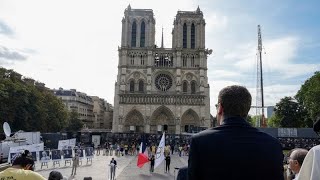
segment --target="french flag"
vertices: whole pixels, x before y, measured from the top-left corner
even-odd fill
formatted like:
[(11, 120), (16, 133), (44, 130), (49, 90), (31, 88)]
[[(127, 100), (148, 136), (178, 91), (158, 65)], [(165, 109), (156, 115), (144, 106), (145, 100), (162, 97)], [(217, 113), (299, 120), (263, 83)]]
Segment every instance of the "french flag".
[(142, 168), (144, 164), (148, 162), (149, 160), (148, 155), (146, 150), (146, 146), (145, 139), (143, 136), (139, 151), (137, 165), (140, 168)]

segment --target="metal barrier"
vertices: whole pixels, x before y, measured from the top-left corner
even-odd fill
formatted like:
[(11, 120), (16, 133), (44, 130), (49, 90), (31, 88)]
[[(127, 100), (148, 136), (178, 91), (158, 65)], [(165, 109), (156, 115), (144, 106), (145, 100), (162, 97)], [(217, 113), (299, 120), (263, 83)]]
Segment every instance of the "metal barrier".
[(0, 171), (2, 171), (6, 169), (11, 166), (9, 163), (2, 163), (4, 164), (0, 164)]

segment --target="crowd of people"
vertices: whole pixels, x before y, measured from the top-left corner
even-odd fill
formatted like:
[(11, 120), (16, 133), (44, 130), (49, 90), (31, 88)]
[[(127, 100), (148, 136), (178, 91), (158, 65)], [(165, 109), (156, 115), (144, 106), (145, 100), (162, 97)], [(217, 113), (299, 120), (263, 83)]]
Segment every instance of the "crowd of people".
[(315, 146), (320, 144), (320, 139), (318, 138), (306, 138), (298, 137), (300, 138), (288, 137), (280, 137), (282, 138), (278, 138), (284, 150), (290, 150), (296, 148), (301, 148), (308, 149), (308, 150)]
[[(150, 156), (156, 149), (158, 144), (161, 138), (161, 134), (141, 134), (131, 133), (133, 134), (125, 133), (119, 133), (108, 136), (103, 144), (99, 145), (95, 147), (96, 155), (111, 156), (123, 156), (130, 155), (135, 156), (139, 151), (140, 143), (144, 137), (146, 141), (147, 150)], [(166, 145), (169, 145), (171, 154), (178, 154), (181, 156), (187, 156), (190, 146), (190, 136), (183, 135), (179, 135), (167, 134), (166, 137)]]

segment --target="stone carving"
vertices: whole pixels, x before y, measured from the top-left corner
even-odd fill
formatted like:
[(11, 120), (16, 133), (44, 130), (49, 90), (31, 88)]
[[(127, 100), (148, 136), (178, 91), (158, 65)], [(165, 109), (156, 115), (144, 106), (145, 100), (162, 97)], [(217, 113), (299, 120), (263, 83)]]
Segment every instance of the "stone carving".
[(169, 95), (171, 96), (166, 95), (162, 95), (144, 94), (120, 94), (120, 104), (156, 104), (175, 105), (205, 105), (204, 100), (205, 96), (203, 95)]
[(123, 116), (120, 115), (119, 118), (119, 123), (122, 124), (123, 122)]
[(187, 74), (186, 79), (189, 81), (193, 80), (192, 79), (192, 75), (191, 74)]
[(135, 72), (134, 74), (134, 78), (137, 79), (141, 78), (140, 77), (140, 73), (139, 72)]
[(176, 124), (180, 124), (180, 117), (176, 117), (175, 122)]
[(146, 124), (150, 124), (150, 116), (146, 116)]

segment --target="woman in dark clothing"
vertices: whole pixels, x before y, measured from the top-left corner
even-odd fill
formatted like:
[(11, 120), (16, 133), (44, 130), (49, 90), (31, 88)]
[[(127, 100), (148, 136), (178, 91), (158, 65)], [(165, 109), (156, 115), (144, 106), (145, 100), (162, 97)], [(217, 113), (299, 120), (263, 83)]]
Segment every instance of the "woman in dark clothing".
[(154, 172), (155, 158), (153, 154), (150, 159), (149, 157), (150, 165), (150, 172)]
[(170, 164), (171, 160), (170, 155), (167, 155), (165, 158), (166, 165), (165, 172), (168, 172), (169, 174), (170, 170)]

